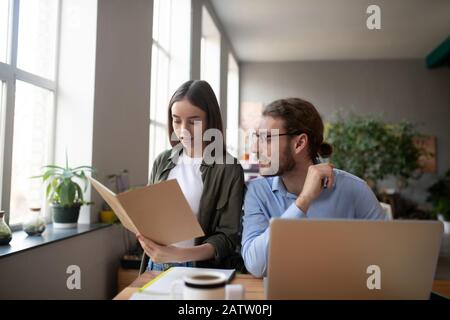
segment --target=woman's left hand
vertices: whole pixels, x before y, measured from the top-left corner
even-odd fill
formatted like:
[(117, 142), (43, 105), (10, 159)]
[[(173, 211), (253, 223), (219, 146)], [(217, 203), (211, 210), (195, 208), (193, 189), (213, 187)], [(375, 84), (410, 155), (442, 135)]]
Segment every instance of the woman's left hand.
[(149, 239), (137, 233), (137, 237), (142, 247), (146, 253), (151, 259), (154, 263), (180, 263), (182, 259), (182, 252), (183, 248), (178, 247), (171, 245), (166, 246), (157, 244)]

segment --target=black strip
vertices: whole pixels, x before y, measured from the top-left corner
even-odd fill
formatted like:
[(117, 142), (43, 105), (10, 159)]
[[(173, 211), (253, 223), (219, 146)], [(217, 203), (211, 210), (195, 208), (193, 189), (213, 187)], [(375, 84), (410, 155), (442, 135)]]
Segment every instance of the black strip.
[(212, 289), (216, 288), (225, 287), (226, 283), (226, 282), (219, 283), (213, 284), (194, 284), (186, 282), (185, 283), (185, 284), (187, 287), (201, 289)]

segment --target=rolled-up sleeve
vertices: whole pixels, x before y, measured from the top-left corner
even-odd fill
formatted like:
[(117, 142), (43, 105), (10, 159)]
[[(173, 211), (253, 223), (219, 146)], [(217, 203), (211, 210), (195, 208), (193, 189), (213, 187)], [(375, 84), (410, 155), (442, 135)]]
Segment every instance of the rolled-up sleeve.
[(297, 206), (294, 201), (282, 215), (281, 218), (288, 219), (293, 219), (306, 218), (306, 214), (299, 208)]

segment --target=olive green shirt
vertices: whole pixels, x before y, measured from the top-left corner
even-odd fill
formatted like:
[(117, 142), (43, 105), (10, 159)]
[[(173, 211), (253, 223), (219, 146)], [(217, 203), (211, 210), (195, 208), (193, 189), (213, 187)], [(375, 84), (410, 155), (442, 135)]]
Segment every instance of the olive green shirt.
[[(243, 264), (239, 251), (240, 242), (242, 209), (245, 184), (243, 170), (238, 160), (227, 153), (226, 155), (227, 159), (212, 159), (211, 163), (207, 163), (203, 160), (200, 168), (203, 184), (203, 189), (200, 201), (198, 216), (198, 221), (204, 232), (205, 236), (195, 239), (195, 244), (198, 245), (206, 243), (210, 243), (215, 249), (215, 258), (208, 261), (201, 261), (195, 262), (196, 266), (223, 268), (233, 268), (242, 269)], [(182, 152), (182, 148), (173, 147), (175, 148), (165, 151), (158, 156), (154, 162), (150, 178), (149, 184), (154, 184), (163, 181), (167, 179), (171, 169), (176, 166), (175, 159)]]

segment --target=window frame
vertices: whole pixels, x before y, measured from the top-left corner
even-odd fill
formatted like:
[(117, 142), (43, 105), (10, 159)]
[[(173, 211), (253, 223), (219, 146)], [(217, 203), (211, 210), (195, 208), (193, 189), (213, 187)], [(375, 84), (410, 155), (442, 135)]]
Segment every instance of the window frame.
[[(232, 52), (229, 52), (227, 56), (228, 61), (227, 66), (227, 110), (226, 114), (227, 118), (226, 120), (227, 126), (227, 147), (232, 155), (239, 159), (240, 143), (240, 130), (239, 126), (240, 118), (240, 73), (240, 67), (238, 61)], [(232, 133), (234, 139), (230, 142), (228, 133)], [(234, 74), (236, 82), (232, 83), (232, 78)], [(231, 85), (236, 85), (236, 88), (230, 88)], [(230, 125), (234, 119), (235, 125)], [(231, 117), (232, 113), (235, 117), (233, 120)], [(234, 112), (229, 112), (233, 109)], [(236, 95), (235, 97), (233, 94), (234, 92)]]
[[(49, 137), (49, 153), (47, 157), (51, 163), (55, 160), (55, 137), (57, 105), (59, 61), (59, 52), (61, 28), (61, 11), (62, 7), (61, 0), (56, 0), (57, 4), (55, 41), (54, 80), (48, 79), (21, 69), (17, 67), (17, 61), (19, 30), (20, 0), (9, 0), (7, 59), (6, 63), (0, 62), (0, 82), (4, 82), (6, 87), (4, 100), (2, 116), (0, 120), (0, 148), (3, 152), (3, 159), (0, 160), (0, 206), (6, 213), (6, 220), (9, 225), (9, 222), (11, 213), (10, 208), (12, 169), (14, 120), (16, 81), (19, 80), (37, 87), (51, 91), (54, 97), (50, 112), (52, 118)], [(21, 229), (21, 224), (17, 223), (10, 226), (13, 231)], [(50, 222), (50, 217), (48, 208), (43, 208), (46, 213), (46, 221)]]
[[(167, 88), (169, 88), (170, 80), (171, 57), (170, 52), (170, 44), (171, 40), (170, 38), (171, 34), (172, 14), (169, 14), (170, 18), (168, 22), (169, 30), (168, 29), (169, 39), (168, 44), (169, 48), (165, 48), (161, 45), (159, 41), (152, 35), (152, 59), (158, 59), (154, 54), (157, 50), (157, 55), (161, 54), (165, 56), (168, 61), (167, 79), (166, 84)], [(152, 117), (153, 114), (152, 109), (158, 107), (152, 104), (153, 100), (157, 105), (158, 97), (161, 94), (158, 90), (159, 85), (158, 76), (159, 69), (158, 60), (156, 60), (155, 67), (156, 65), (156, 70), (153, 70), (153, 60), (152, 63), (152, 68), (151, 73), (155, 72), (155, 84), (151, 83), (150, 90), (151, 90), (153, 85), (155, 86), (154, 93), (158, 96), (150, 98), (150, 117), (149, 122), (150, 126), (149, 133), (153, 132), (152, 131), (152, 126), (156, 126), (155, 130), (162, 127), (164, 128), (168, 125)], [(156, 142), (157, 136), (150, 134), (149, 145), (149, 155), (150, 161), (149, 165), (151, 166), (153, 161), (151, 160), (155, 159), (157, 155), (155, 151)], [(170, 0), (170, 10), (172, 10), (172, 1)], [(152, 13), (155, 18), (155, 6)], [(157, 49), (153, 53), (153, 45)], [(151, 171), (151, 167), (150, 166), (149, 175)], [(152, 21), (156, 21), (153, 17)], [(166, 146), (168, 143), (166, 140)], [(158, 25), (158, 30), (160, 28)]]
[[(223, 36), (219, 27), (216, 23), (210, 10), (206, 5), (202, 5), (202, 21), (200, 47), (200, 78), (209, 82), (215, 94), (220, 107), (221, 104), (221, 61), (222, 39)], [(215, 63), (211, 64), (207, 59), (211, 57), (211, 53), (214, 53), (214, 57)], [(211, 68), (218, 68), (214, 72), (211, 72)], [(213, 78), (209, 78), (213, 73)]]
[[(165, 31), (169, 34), (167, 48), (166, 48), (156, 39), (154, 33), (152, 36), (152, 58), (151, 80), (155, 79), (156, 83), (151, 82), (150, 90), (151, 90), (150, 104), (149, 135), (149, 179), (152, 169), (153, 162), (161, 151), (156, 149), (157, 144), (156, 140), (162, 138), (151, 134), (154, 131), (167, 128), (167, 123), (159, 120), (154, 117), (155, 111), (153, 110), (157, 109), (156, 114), (162, 107), (158, 103), (161, 94), (165, 95), (164, 100), (168, 105), (171, 94), (171, 92), (161, 92), (157, 89), (159, 84), (158, 77), (159, 66), (157, 60), (154, 66), (153, 59), (158, 59), (157, 55), (161, 54), (168, 60), (166, 86), (168, 91), (171, 91), (172, 70), (175, 57), (172, 54), (173, 29), (173, 1), (170, 0), (170, 18), (167, 24), (169, 29)], [(165, 135), (164, 140), (166, 148), (170, 148), (169, 138)], [(155, 22), (155, 15), (160, 13), (155, 11), (155, 5), (154, 3), (153, 16), (153, 22)], [(188, 80), (190, 76), (190, 67), (189, 65), (186, 76), (186, 80)], [(190, 61), (190, 48), (188, 54), (187, 61)], [(189, 37), (192, 37), (192, 33), (189, 29)], [(189, 11), (189, 20), (192, 18)], [(192, 8), (192, 2), (188, 5)], [(166, 115), (166, 109), (164, 109), (164, 115)], [(155, 29), (155, 25), (153, 25), (153, 30)], [(156, 49), (154, 53), (153, 46)], [(160, 30), (160, 26), (158, 26), (158, 30)], [(156, 70), (152, 67), (156, 66)], [(168, 107), (164, 104), (164, 108)], [(189, 21), (189, 27), (191, 24)]]

